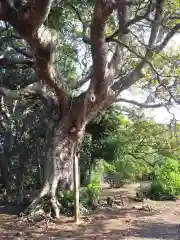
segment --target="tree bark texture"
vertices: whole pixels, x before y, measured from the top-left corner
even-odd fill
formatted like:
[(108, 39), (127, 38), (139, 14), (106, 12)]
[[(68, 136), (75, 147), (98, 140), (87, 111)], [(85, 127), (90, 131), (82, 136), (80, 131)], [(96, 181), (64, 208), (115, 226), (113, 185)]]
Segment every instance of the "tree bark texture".
[(49, 134), (48, 139), (48, 146), (46, 160), (44, 168), (44, 180), (42, 188), (39, 194), (28, 208), (28, 212), (32, 212), (38, 209), (43, 206), (39, 206), (42, 198), (47, 195), (50, 196), (50, 202), (51, 206), (56, 218), (59, 218), (60, 206), (57, 198), (57, 194), (58, 186), (59, 182), (63, 183), (64, 186), (68, 187), (72, 186), (73, 182), (73, 160), (77, 154), (78, 148), (81, 143), (84, 134), (84, 130), (82, 128), (81, 134), (76, 135), (75, 133), (68, 132), (67, 121), (63, 123), (63, 122), (57, 124), (52, 130), (51, 134)]
[(24, 159), (26, 159), (26, 155), (27, 154), (24, 153), (20, 154), (19, 159), (20, 157), (19, 162), (19, 166), (16, 173), (16, 200), (18, 205), (22, 204), (23, 203), (24, 187), (24, 177), (25, 163)]

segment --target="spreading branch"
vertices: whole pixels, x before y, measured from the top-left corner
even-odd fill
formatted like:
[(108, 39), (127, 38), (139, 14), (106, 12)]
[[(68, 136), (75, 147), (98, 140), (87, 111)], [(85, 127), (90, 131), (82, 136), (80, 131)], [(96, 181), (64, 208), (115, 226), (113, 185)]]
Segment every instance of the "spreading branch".
[[(71, 87), (75, 89), (81, 86), (88, 81), (91, 80), (89, 88), (86, 93), (93, 93), (92, 101), (105, 99), (107, 96), (109, 81), (111, 81), (111, 89), (115, 91), (116, 97), (122, 90), (126, 89), (143, 77), (149, 67), (153, 66), (151, 63), (153, 55), (164, 48), (180, 27), (179, 23), (170, 30), (162, 43), (157, 47), (159, 31), (162, 25), (164, 5), (164, 0), (156, 0), (156, 3), (153, 7), (153, 11), (155, 10), (154, 18), (151, 23), (151, 31), (149, 41), (146, 47), (146, 51), (143, 57), (130, 48), (126, 37), (130, 34), (128, 28), (137, 22), (147, 18), (152, 10), (152, 1), (149, 1), (147, 9), (143, 15), (137, 16), (133, 19), (129, 20), (128, 9), (127, 1), (108, 1), (100, 0), (95, 2), (95, 5), (91, 25), (90, 39), (88, 40), (91, 47), (92, 58), (93, 64), (91, 73)], [(27, 58), (16, 58), (16, 56), (9, 58), (3, 54), (0, 58), (0, 66), (15, 66), (24, 64), (35, 68), (38, 81), (48, 85), (54, 92), (60, 104), (64, 105), (64, 110), (68, 105), (69, 94), (65, 89), (63, 83), (63, 78), (60, 73), (59, 76), (54, 67), (57, 42), (57, 35), (43, 25), (51, 8), (53, 0), (32, 1), (34, 5), (26, 4), (19, 7), (16, 13), (8, 7), (6, 0), (0, 2), (0, 20), (6, 21), (13, 26), (17, 32), (29, 45), (33, 51), (33, 55), (25, 50), (14, 45), (14, 50)], [(122, 64), (125, 58), (124, 50), (127, 50), (136, 55), (140, 59), (134, 70), (125, 76), (124, 75), (114, 83), (112, 82), (120, 75), (116, 72), (120, 72)], [(118, 30), (110, 36), (105, 37), (105, 26), (109, 17), (116, 8), (119, 24)], [(114, 55), (110, 64), (108, 66), (106, 57), (107, 53), (106, 42), (116, 42), (116, 50)], [(85, 24), (79, 12), (69, 1), (68, 3), (76, 14), (83, 27), (84, 32), (86, 24)], [(149, 108), (160, 107), (161, 103), (145, 106)], [(1, 90), (2, 92), (6, 90)]]
[(155, 167), (156, 163), (151, 163), (148, 161), (146, 161), (147, 154), (148, 155), (153, 153), (149, 152), (151, 153), (139, 153), (144, 155), (142, 156), (138, 156), (139, 152), (131, 153), (133, 152), (130, 152), (126, 153), (126, 154), (132, 157), (137, 160), (142, 160), (143, 161), (148, 165), (153, 168)]
[(33, 57), (32, 53), (31, 52), (31, 51), (24, 47), (19, 47), (14, 44), (11, 44), (12, 47), (16, 52), (21, 54), (26, 57), (32, 59)]
[(0, 1), (0, 19), (9, 23), (16, 29), (18, 33), (24, 37), (31, 36), (35, 32), (36, 32), (39, 27), (44, 23), (50, 11), (52, 4), (53, 0), (45, 0), (37, 1), (39, 0), (31, 1), (31, 3), (27, 2), (27, 4), (22, 4), (17, 8), (19, 9), (12, 9), (9, 5), (9, 1)]
[(39, 83), (34, 83), (29, 85), (24, 88), (16, 90), (11, 90), (4, 87), (0, 87), (0, 95), (2, 96), (6, 96), (6, 97), (11, 99), (14, 100), (23, 99), (21, 98), (26, 97), (34, 95), (41, 95), (42, 93), (42, 88)]
[(115, 101), (118, 102), (123, 102), (135, 105), (139, 107), (146, 108), (158, 108), (166, 106), (168, 103), (163, 103), (151, 104), (141, 103), (133, 100), (129, 100), (124, 98), (119, 98)]
[(117, 81), (113, 84), (112, 88), (116, 93), (116, 95), (118, 95), (120, 91), (121, 91), (129, 87), (142, 78), (143, 78), (146, 72), (149, 67), (149, 63), (151, 62), (154, 52), (152, 49), (157, 40), (158, 33), (161, 26), (161, 22), (163, 18), (163, 12), (164, 4), (164, 0), (156, 0), (155, 15), (154, 20), (152, 24), (150, 38), (149, 37), (148, 47), (145, 54), (144, 58), (138, 63), (135, 69), (126, 76)]
[(82, 38), (83, 42), (90, 45), (91, 44), (91, 40), (86, 34), (86, 30), (87, 32), (88, 25), (82, 18), (80, 13), (74, 5), (69, 1), (68, 4), (74, 12), (76, 15), (79, 21), (81, 22), (83, 31), (82, 34), (83, 35)]
[(81, 16), (81, 15), (74, 5), (69, 1), (68, 0), (68, 4), (72, 9), (75, 13), (78, 19), (82, 24), (82, 25), (86, 25), (85, 24)]
[[(27, 42), (33, 50), (33, 54), (36, 64), (35, 64), (38, 81), (42, 81), (46, 84), (50, 86), (55, 93), (60, 105), (61, 104), (65, 106), (63, 107), (66, 108), (68, 101), (68, 95), (62, 85), (59, 85), (59, 79), (54, 67), (54, 57), (56, 50), (57, 40), (57, 36), (46, 27), (43, 25), (50, 11), (53, 0), (43, 0), (39, 1), (35, 0), (37, 1), (33, 1), (33, 5), (29, 4), (20, 6), (17, 11), (10, 9), (6, 1), (3, 1), (0, 6), (0, 20), (4, 20), (11, 24), (14, 28)], [(1, 61), (3, 65), (8, 64), (7, 59), (3, 58), (2, 57)], [(33, 60), (27, 60), (28, 63)]]
[(77, 89), (84, 85), (86, 83), (91, 79), (91, 75), (88, 75), (86, 76), (79, 81), (78, 80), (75, 84), (71, 84), (68, 86), (72, 89)]
[[(131, 26), (135, 24), (135, 23), (140, 21), (148, 17), (149, 14), (151, 10), (152, 4), (152, 0), (150, 0), (149, 3), (147, 10), (144, 14), (145, 15), (139, 15), (128, 21), (124, 24), (124, 27), (125, 33), (127, 29)], [(121, 34), (124, 35), (124, 31), (121, 31), (119, 27), (114, 33), (109, 36), (106, 37), (106, 42), (110, 42), (115, 38), (118, 36), (121, 36)], [(127, 8), (129, 6), (125, 5), (125, 1), (122, 2), (124, 2), (124, 6)]]
[[(143, 15), (138, 15), (132, 19), (128, 21), (127, 20), (123, 26), (123, 30), (118, 27), (118, 29), (113, 33), (109, 36), (107, 36), (106, 35), (105, 40), (107, 43), (112, 41), (114, 38), (119, 37), (121, 37), (120, 38), (128, 33), (129, 27), (130, 27), (136, 23), (142, 20), (147, 18), (151, 10), (152, 6), (152, 0), (149, 3), (148, 7), (146, 11)], [(87, 44), (91, 45), (91, 39), (89, 38), (85, 35), (86, 33), (87, 32), (83, 31), (83, 42)], [(87, 24), (83, 23), (83, 22), (80, 14), (76, 8), (72, 7), (75, 12), (77, 15), (79, 20), (82, 24), (83, 26), (83, 30), (86, 25)], [(126, 1), (122, 1), (122, 3), (121, 4), (127, 9), (131, 4), (126, 3)], [(117, 1), (116, 8), (117, 6), (121, 7), (121, 5), (120, 6), (119, 1)]]
[(106, 55), (105, 36), (104, 31), (106, 22), (109, 16), (112, 12), (113, 11), (115, 6), (114, 5), (109, 3), (109, 2), (100, 1), (96, 1), (91, 28), (91, 50), (93, 62), (93, 69), (92, 80), (90, 86), (91, 89), (94, 88), (94, 92), (96, 96), (102, 97), (102, 95), (106, 93), (107, 89), (107, 82), (105, 77), (106, 61)]
[(34, 63), (35, 62), (31, 59), (28, 59), (22, 56), (12, 56), (10, 57), (6, 55), (0, 55), (0, 66), (3, 67), (17, 67), (19, 65), (29, 65), (27, 66), (32, 67)]
[(168, 43), (177, 32), (179, 29), (180, 31), (180, 23), (176, 24), (171, 30), (170, 29), (166, 36), (162, 43), (158, 46), (156, 46), (156, 50), (158, 51), (162, 51)]
[[(129, 31), (126, 25), (130, 15), (130, 11), (129, 7), (124, 0), (120, 4), (118, 0), (116, 1), (117, 9), (117, 17), (119, 25), (119, 33), (122, 33), (118, 35), (118, 40), (119, 40), (125, 44), (128, 45), (129, 39)], [(115, 78), (118, 76), (119, 76), (121, 69), (123, 63), (126, 56), (126, 51), (125, 53), (123, 45), (116, 44), (115, 52), (114, 53), (108, 66), (111, 71), (110, 71), (111, 73), (109, 77), (111, 79), (112, 77)]]

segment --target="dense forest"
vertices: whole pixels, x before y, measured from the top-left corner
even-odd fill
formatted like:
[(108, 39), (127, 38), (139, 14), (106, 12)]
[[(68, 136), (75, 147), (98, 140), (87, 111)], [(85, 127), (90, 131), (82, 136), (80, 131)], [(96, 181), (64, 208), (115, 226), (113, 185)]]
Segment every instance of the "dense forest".
[[(180, 166), (179, 162), (180, 144), (180, 125), (172, 109), (179, 111), (180, 95), (179, 67), (180, 53), (177, 43), (180, 29), (179, 1), (157, 0), (113, 0), (75, 0), (71, 1), (57, 0), (40, 0), (15, 1), (0, 0), (0, 184), (2, 200), (5, 204), (13, 203), (25, 206), (25, 213), (33, 215), (41, 210), (45, 213), (52, 212), (53, 217), (60, 218), (60, 212), (74, 214), (74, 204), (76, 211), (76, 218), (86, 209), (93, 209), (98, 206), (102, 183), (107, 183), (113, 188), (120, 188), (126, 183), (141, 181), (150, 181), (151, 185), (147, 192), (139, 191), (136, 197), (140, 199), (147, 197), (157, 200), (176, 199), (180, 194)], [(170, 117), (170, 122), (157, 123), (143, 109), (164, 108)], [(145, 97), (144, 101), (137, 101), (135, 90)], [(131, 91), (133, 99), (127, 98), (122, 94), (127, 91)]]

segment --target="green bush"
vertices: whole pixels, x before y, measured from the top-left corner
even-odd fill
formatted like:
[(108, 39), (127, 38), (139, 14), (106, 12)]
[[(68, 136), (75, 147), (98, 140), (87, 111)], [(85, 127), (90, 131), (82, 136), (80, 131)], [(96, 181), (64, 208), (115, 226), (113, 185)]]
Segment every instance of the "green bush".
[(152, 199), (155, 200), (162, 200), (163, 198), (166, 194), (164, 185), (161, 181), (157, 180), (153, 180), (153, 181), (149, 190), (147, 193), (147, 196)]
[(158, 167), (155, 172), (155, 178), (152, 183), (151, 186), (150, 191), (149, 189), (148, 195), (150, 198), (158, 200), (169, 199), (169, 200), (172, 199), (173, 200), (180, 195), (180, 166), (178, 161), (170, 159), (168, 159), (164, 165), (165, 166)]
[[(97, 204), (100, 192), (100, 186), (99, 182), (95, 182), (91, 184), (90, 184), (86, 187), (80, 189), (80, 209), (83, 213), (86, 209), (89, 209), (94, 208)], [(74, 196), (73, 191), (69, 190), (65, 190), (61, 192), (60, 191), (59, 200), (59, 201), (62, 206), (63, 212), (72, 214), (74, 210)]]
[(63, 208), (66, 209), (67, 209), (73, 205), (73, 191), (69, 190), (65, 190), (61, 192), (60, 191), (59, 201)]
[(99, 182), (95, 182), (93, 183), (88, 185), (87, 187), (88, 203), (89, 206), (93, 206), (97, 205), (98, 200), (100, 192), (100, 184)]

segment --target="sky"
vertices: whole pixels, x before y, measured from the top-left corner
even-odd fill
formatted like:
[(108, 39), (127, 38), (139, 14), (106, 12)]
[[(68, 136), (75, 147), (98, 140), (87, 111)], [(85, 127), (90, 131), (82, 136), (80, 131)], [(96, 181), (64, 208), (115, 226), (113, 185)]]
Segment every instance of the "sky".
[[(144, 111), (147, 117), (153, 117), (156, 122), (159, 123), (163, 123), (168, 124), (175, 115), (176, 120), (179, 121), (180, 121), (180, 105), (177, 105), (177, 104), (171, 108), (169, 112), (168, 112), (166, 108), (164, 107), (153, 109), (145, 109)], [(147, 98), (147, 93), (143, 92), (135, 87), (131, 87), (130, 90), (126, 90), (120, 95), (123, 97), (127, 99), (134, 100), (140, 102), (145, 102), (145, 101)], [(180, 34), (178, 34), (172, 38), (165, 49), (166, 50), (168, 51), (168, 49), (175, 51), (179, 51), (180, 45)]]
[[(168, 124), (171, 120), (174, 114), (175, 117), (177, 121), (180, 121), (180, 106), (177, 105), (177, 106), (171, 108), (169, 113), (165, 107), (164, 107), (152, 109), (144, 109), (145, 115), (150, 118), (153, 117), (156, 122), (159, 123), (163, 123)], [(146, 92), (142, 92), (142, 90), (138, 89), (135, 87), (131, 87), (130, 90), (124, 90), (126, 91), (122, 92), (121, 97), (131, 100), (134, 100), (143, 103), (146, 101), (147, 97), (148, 96)], [(127, 106), (133, 107), (132, 103), (131, 105), (123, 103), (121, 103), (122, 105)]]
[[(160, 123), (169, 124), (173, 117), (175, 116), (176, 120), (179, 121), (180, 121), (180, 106), (176, 105), (175, 107), (171, 107), (169, 113), (165, 107), (163, 107), (152, 109), (145, 109), (144, 107), (144, 112), (147, 117), (152, 118), (158, 123)], [(148, 94), (145, 92), (141, 92), (143, 91), (135, 87), (132, 87), (128, 90), (126, 90), (122, 92), (120, 96), (123, 98), (136, 101), (140, 103), (144, 103), (146, 101)], [(131, 108), (133, 108), (133, 104), (130, 104), (121, 102), (120, 105), (123, 106), (128, 106)], [(88, 87), (89, 83), (85, 83), (82, 88), (84, 92)]]

